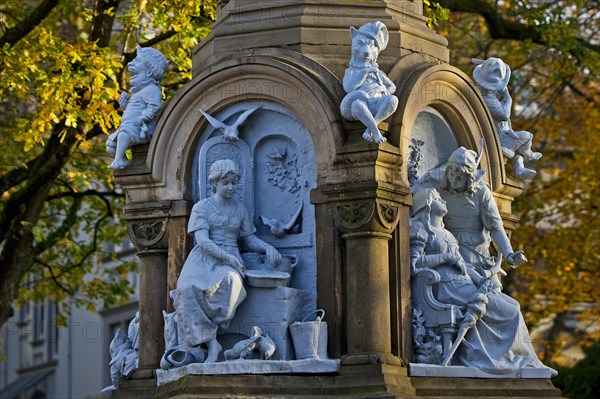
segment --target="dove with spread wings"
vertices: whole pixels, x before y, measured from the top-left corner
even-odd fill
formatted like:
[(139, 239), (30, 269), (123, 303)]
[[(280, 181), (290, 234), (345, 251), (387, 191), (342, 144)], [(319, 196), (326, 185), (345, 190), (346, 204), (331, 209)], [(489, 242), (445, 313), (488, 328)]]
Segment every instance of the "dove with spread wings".
[(273, 235), (278, 238), (281, 238), (288, 234), (297, 223), (298, 219), (302, 212), (303, 202), (301, 200), (298, 209), (295, 213), (287, 223), (282, 222), (275, 218), (273, 219), (260, 215), (259, 216), (261, 220), (265, 225), (270, 227), (270, 230)]
[(215, 129), (223, 131), (224, 138), (229, 140), (234, 141), (239, 139), (239, 129), (246, 121), (250, 115), (262, 107), (263, 106), (258, 106), (246, 110), (241, 114), (240, 114), (232, 125), (228, 125), (224, 123), (213, 117), (202, 109), (199, 109), (200, 112), (208, 121)]

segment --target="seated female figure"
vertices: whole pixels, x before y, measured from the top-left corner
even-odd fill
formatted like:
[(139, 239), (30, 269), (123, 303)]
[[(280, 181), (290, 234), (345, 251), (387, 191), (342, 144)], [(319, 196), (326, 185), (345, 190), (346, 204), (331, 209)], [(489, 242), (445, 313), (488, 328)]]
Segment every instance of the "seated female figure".
[(413, 195), (413, 204), (411, 210), (410, 234), (411, 242), (411, 265), (413, 273), (420, 268), (433, 268), (441, 275), (441, 282), (433, 289), (437, 301), (460, 306), (463, 310), (483, 293), (487, 296), (487, 305), (465, 337), (465, 341), (459, 347), (451, 364), (478, 368), (489, 373), (502, 374), (526, 367), (540, 368), (545, 367), (539, 360), (534, 350), (517, 301), (498, 290), (493, 290), (494, 283), (490, 278), (482, 276), (469, 264), (465, 263), (460, 253), (458, 240), (444, 227), (443, 218), (447, 212), (446, 203), (434, 188), (420, 188)]
[(238, 247), (238, 239), (243, 240), (248, 247), (257, 252), (264, 253), (273, 264), (278, 264), (281, 260), (281, 255), (274, 247), (257, 238), (254, 234), (255, 229), (244, 206), (235, 200), (236, 187), (241, 174), (233, 160), (219, 160), (212, 163), (208, 180), (213, 188), (213, 195), (196, 203), (193, 208), (188, 227), (188, 233), (194, 235), (196, 244), (185, 262), (178, 280), (174, 304), (176, 310), (180, 347), (192, 353), (198, 353), (201, 344), (206, 344), (208, 351), (206, 362), (216, 362), (222, 349), (217, 339), (217, 332), (228, 327), (235, 314), (238, 307), (246, 297), (243, 281), (245, 268)]

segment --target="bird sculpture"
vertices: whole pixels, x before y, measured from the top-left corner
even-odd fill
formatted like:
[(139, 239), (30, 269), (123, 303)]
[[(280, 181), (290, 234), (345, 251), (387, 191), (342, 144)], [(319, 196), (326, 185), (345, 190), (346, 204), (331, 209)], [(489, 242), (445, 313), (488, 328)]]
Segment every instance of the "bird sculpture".
[(263, 224), (270, 227), (271, 233), (277, 238), (281, 238), (288, 234), (297, 223), (298, 219), (301, 214), (302, 210), (303, 202), (301, 201), (298, 209), (288, 222), (284, 224), (284, 223), (275, 218), (271, 219), (265, 216), (259, 216)]
[(213, 117), (202, 109), (199, 109), (200, 112), (208, 121), (215, 129), (223, 131), (224, 138), (231, 141), (239, 140), (239, 129), (246, 121), (250, 115), (262, 107), (263, 106), (258, 106), (246, 110), (238, 116), (236, 120), (232, 125), (228, 125), (224, 123)]
[(227, 350), (223, 353), (225, 360), (239, 360), (244, 359), (251, 354), (256, 347), (258, 342), (261, 338), (262, 331), (259, 327), (255, 326), (252, 330), (252, 335), (248, 339), (242, 340), (236, 343), (231, 349)]
[(259, 353), (262, 360), (266, 360), (270, 359), (276, 350), (276, 346), (274, 342), (267, 333), (261, 330), (260, 327), (253, 327), (256, 329), (260, 330), (261, 337), (259, 341), (257, 342), (256, 349)]
[(275, 353), (276, 346), (273, 340), (258, 326), (254, 326), (252, 329), (251, 335), (248, 339), (242, 340), (237, 343), (230, 349), (224, 352), (224, 356), (226, 360), (242, 360), (247, 358), (253, 351), (257, 350), (260, 355), (260, 359), (267, 360)]

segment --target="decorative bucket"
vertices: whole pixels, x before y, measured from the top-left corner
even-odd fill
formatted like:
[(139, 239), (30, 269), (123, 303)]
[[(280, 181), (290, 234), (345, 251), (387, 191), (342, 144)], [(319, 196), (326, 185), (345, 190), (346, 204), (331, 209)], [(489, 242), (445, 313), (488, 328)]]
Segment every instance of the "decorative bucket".
[[(289, 327), (293, 342), (296, 355), (296, 359), (327, 359), (327, 323), (322, 320), (325, 314), (325, 310), (319, 309), (311, 313), (300, 322), (294, 322)], [(316, 314), (317, 316), (315, 321), (305, 321)]]

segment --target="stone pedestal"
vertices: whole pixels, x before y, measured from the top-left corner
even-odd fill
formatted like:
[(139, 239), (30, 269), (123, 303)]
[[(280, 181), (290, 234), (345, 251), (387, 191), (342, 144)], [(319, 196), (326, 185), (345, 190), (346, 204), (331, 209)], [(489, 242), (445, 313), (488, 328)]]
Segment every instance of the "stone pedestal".
[(227, 397), (232, 399), (253, 397), (318, 398), (400, 398), (404, 399), (421, 398), (438, 399), (442, 398), (455, 399), (468, 397), (475, 398), (490, 397), (537, 398), (560, 399), (560, 390), (554, 388), (549, 380), (539, 379), (498, 379), (409, 377), (405, 368), (391, 365), (377, 364), (378, 365), (345, 366), (335, 375), (208, 375), (198, 376), (188, 375), (176, 381), (158, 387), (142, 380), (122, 381), (120, 390), (112, 396), (116, 398), (133, 398), (138, 399), (182, 397), (193, 399), (212, 399), (221, 398), (228, 392)]

